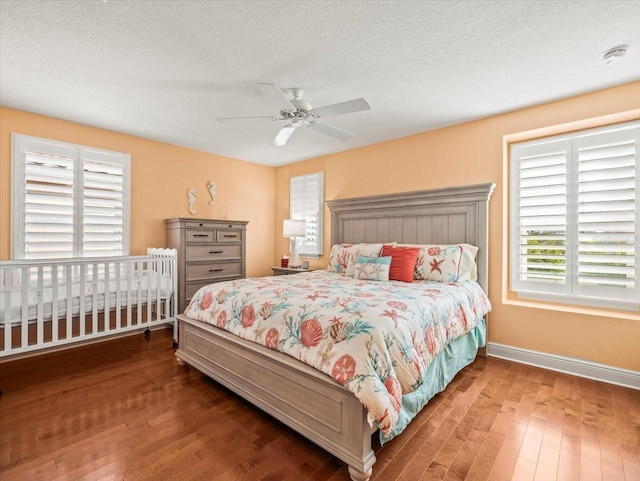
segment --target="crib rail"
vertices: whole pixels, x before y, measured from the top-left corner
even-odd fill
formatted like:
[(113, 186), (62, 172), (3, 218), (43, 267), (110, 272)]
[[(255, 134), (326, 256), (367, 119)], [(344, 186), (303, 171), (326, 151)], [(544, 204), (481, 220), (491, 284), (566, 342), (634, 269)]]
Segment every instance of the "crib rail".
[(65, 347), (82, 342), (91, 342), (103, 337), (116, 335), (136, 330), (149, 330), (155, 327), (169, 324), (174, 330), (174, 342), (177, 338), (176, 322), (177, 304), (176, 249), (149, 249), (146, 256), (103, 257), (0, 262), (0, 361), (42, 350)]

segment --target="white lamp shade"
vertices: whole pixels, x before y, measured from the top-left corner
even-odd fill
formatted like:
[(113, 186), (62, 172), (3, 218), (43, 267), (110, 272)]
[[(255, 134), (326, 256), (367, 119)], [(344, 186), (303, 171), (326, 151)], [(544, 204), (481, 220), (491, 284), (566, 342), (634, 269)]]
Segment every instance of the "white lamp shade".
[(302, 237), (306, 236), (306, 220), (289, 219), (285, 219), (283, 223), (283, 236), (292, 238), (293, 237)]

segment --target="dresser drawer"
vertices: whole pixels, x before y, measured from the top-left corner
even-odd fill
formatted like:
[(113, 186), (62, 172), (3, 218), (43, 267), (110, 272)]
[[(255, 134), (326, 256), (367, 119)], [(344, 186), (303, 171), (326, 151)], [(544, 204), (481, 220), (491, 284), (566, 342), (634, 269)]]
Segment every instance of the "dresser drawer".
[(234, 258), (241, 258), (242, 254), (242, 245), (186, 245), (186, 261), (197, 261), (214, 260)]
[(186, 243), (194, 243), (215, 242), (215, 230), (195, 229), (187, 229), (185, 235), (186, 233)]
[(185, 297), (186, 295), (185, 304), (185, 309), (187, 303), (189, 303), (194, 294), (201, 288), (212, 283), (209, 279), (208, 281), (204, 281), (192, 283), (187, 283), (186, 288)]
[(242, 275), (242, 266), (241, 262), (221, 262), (223, 263), (201, 264), (186, 265), (186, 281), (201, 280), (212, 279)]
[(221, 229), (216, 230), (216, 242), (238, 242), (242, 241), (242, 231), (237, 230)]

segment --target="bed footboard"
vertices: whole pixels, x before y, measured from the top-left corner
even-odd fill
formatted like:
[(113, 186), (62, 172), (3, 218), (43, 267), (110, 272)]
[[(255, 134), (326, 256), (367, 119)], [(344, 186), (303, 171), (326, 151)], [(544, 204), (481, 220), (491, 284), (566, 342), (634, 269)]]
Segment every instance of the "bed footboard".
[(151, 329), (169, 324), (174, 328), (174, 341), (177, 335), (176, 316), (177, 312), (176, 291), (176, 249), (149, 249), (146, 256), (135, 256), (0, 262), (0, 361), (27, 355), (46, 350), (57, 349), (141, 330), (148, 334)]
[(355, 481), (365, 481), (370, 478), (375, 458), (371, 445), (371, 436), (374, 431), (367, 423), (365, 410), (359, 401), (347, 390), (330, 378), (284, 354), (241, 339), (227, 332), (201, 322), (178, 315), (180, 345), (176, 354), (179, 363), (187, 363), (230, 389), (348, 464), (351, 478)]

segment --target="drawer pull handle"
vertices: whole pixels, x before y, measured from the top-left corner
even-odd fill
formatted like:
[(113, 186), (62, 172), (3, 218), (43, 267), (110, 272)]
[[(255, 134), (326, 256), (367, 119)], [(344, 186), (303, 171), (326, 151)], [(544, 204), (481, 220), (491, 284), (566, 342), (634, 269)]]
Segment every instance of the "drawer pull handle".
[(224, 252), (221, 250), (217, 250), (215, 251), (209, 251), (209, 254), (220, 254)]
[(209, 272), (221, 272), (225, 269), (219, 268), (217, 269), (209, 269)]
[(207, 234), (193, 234), (193, 237), (209, 237), (209, 235)]
[(224, 237), (227, 238), (237, 238), (238, 236), (234, 234), (225, 234)]

